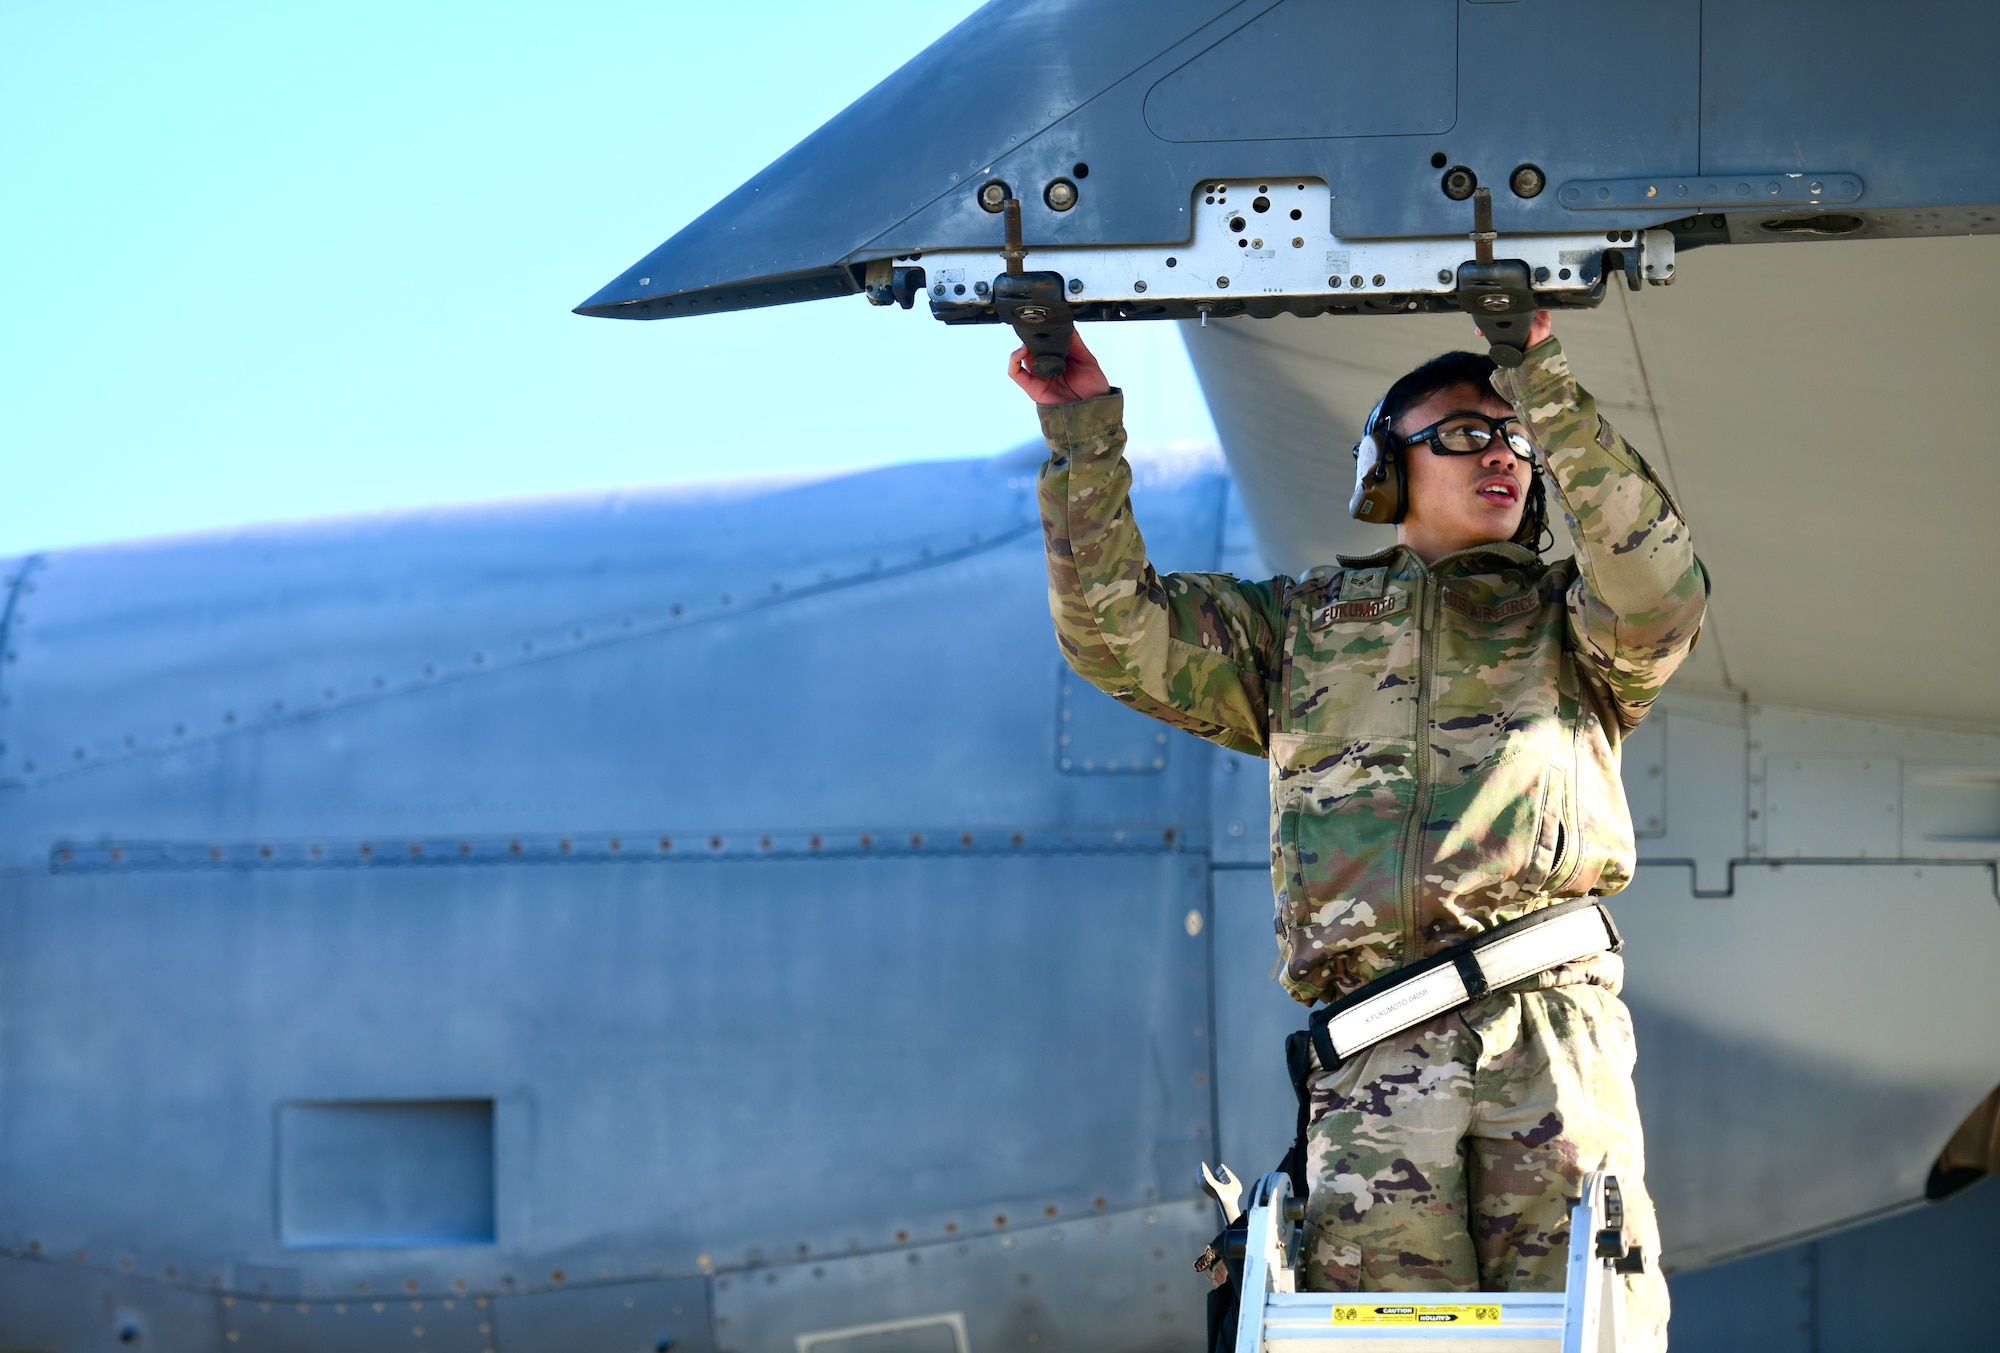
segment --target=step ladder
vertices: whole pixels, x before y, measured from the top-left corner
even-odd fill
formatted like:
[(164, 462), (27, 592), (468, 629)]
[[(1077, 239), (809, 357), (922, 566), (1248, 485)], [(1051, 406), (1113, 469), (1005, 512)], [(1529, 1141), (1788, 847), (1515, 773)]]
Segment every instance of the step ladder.
[(1582, 1196), (1572, 1209), (1566, 1291), (1542, 1293), (1313, 1293), (1298, 1290), (1305, 1233), (1304, 1200), (1291, 1197), (1289, 1176), (1276, 1172), (1263, 1176), (1252, 1188), (1246, 1233), (1236, 1353), (1395, 1353), (1419, 1349), (1434, 1353), (1620, 1353), (1623, 1321), (1623, 1272), (1638, 1270), (1644, 1256), (1624, 1244), (1622, 1202), (1615, 1177), (1599, 1171), (1585, 1177)]

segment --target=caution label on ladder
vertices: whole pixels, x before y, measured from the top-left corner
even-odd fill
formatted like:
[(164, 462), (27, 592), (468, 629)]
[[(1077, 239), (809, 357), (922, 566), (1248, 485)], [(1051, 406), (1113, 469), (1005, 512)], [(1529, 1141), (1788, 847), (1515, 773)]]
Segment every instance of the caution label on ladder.
[(1338, 1325), (1384, 1326), (1432, 1324), (1497, 1325), (1501, 1323), (1501, 1308), (1497, 1305), (1457, 1304), (1426, 1304), (1408, 1305), (1376, 1305), (1336, 1304), (1332, 1310), (1332, 1323)]

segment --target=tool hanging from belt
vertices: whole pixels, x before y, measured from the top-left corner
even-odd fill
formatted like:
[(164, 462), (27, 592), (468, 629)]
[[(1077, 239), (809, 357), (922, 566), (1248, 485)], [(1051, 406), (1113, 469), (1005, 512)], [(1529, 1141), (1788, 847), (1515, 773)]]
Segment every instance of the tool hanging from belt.
[(1294, 1145), (1280, 1169), (1291, 1177), (1296, 1197), (1306, 1196), (1306, 1136), (1310, 1111), (1310, 1079), (1315, 1071), (1330, 1071), (1375, 1044), (1438, 1017), (1464, 1009), (1492, 992), (1586, 956), (1620, 950), (1623, 941), (1608, 911), (1592, 899), (1579, 898), (1541, 908), (1473, 939), (1372, 981), (1310, 1015), (1307, 1028), (1287, 1037), (1286, 1062), (1299, 1103)]

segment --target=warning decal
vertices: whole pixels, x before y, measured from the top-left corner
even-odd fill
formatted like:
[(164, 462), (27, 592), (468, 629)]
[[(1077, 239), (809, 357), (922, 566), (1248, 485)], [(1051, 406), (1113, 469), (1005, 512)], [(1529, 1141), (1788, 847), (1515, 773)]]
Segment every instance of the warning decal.
[(1375, 1326), (1433, 1324), (1496, 1325), (1501, 1323), (1501, 1308), (1497, 1305), (1450, 1304), (1384, 1305), (1336, 1304), (1332, 1310), (1332, 1322), (1337, 1325)]

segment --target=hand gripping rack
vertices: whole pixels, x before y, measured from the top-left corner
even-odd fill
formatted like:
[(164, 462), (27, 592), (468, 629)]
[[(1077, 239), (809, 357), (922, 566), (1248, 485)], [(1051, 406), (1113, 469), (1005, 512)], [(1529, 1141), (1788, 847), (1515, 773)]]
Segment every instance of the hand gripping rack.
[(1391, 1353), (1419, 1349), (1434, 1353), (1620, 1353), (1623, 1321), (1623, 1272), (1637, 1271), (1643, 1256), (1624, 1245), (1622, 1205), (1615, 1176), (1596, 1171), (1585, 1177), (1582, 1197), (1571, 1210), (1571, 1247), (1564, 1293), (1316, 1293), (1297, 1290), (1305, 1240), (1303, 1201), (1291, 1198), (1289, 1176), (1278, 1171), (1261, 1177), (1251, 1192), (1235, 1353)]

